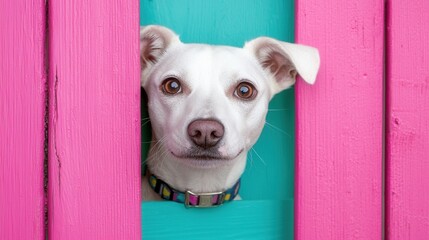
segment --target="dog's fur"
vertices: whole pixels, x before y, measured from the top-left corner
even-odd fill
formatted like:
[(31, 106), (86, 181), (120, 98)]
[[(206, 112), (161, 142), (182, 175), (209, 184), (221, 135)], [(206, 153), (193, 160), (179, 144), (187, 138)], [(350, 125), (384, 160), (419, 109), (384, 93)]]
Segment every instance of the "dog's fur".
[[(148, 95), (148, 104), (153, 133), (153, 140), (147, 161), (148, 168), (151, 172), (174, 188), (183, 192), (188, 190), (198, 193), (223, 191), (231, 187), (240, 177), (244, 170), (248, 151), (257, 140), (264, 126), (269, 101), (277, 93), (293, 85), (297, 74), (310, 84), (314, 83), (319, 66), (319, 55), (317, 49), (311, 47), (279, 41), (271, 38), (263, 37), (257, 38), (245, 44), (243, 48), (182, 43), (177, 35), (167, 28), (159, 26), (142, 27), (140, 34), (141, 62), (142, 71), (141, 83)], [(224, 134), (215, 146), (205, 149), (198, 146), (192, 140), (188, 132), (189, 124), (198, 119), (215, 121), (223, 126)], [(250, 100), (241, 99), (236, 92), (236, 88), (241, 81), (250, 83), (256, 88), (256, 96)], [(181, 92), (177, 94), (166, 94), (162, 87), (164, 80), (172, 76), (181, 83)], [(156, 200), (161, 198), (148, 186), (147, 176), (142, 179), (143, 191), (143, 200)]]

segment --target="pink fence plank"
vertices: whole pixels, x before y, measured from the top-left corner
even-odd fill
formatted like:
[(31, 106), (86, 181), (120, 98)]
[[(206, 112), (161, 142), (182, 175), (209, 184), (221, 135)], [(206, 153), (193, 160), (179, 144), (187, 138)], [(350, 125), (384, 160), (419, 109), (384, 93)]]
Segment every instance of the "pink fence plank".
[(17, 0), (15, 1), (0, 1), (0, 239), (10, 240), (31, 239), (40, 240), (44, 239), (44, 202), (43, 179), (44, 137), (45, 94), (46, 76), (46, 69), (44, 61), (45, 27), (45, 0)]
[(141, 239), (140, 178), (140, 121), (139, 36), (139, 0), (94, 0), (88, 1), (79, 0), (75, 1), (49, 1), (49, 40), (50, 44), (49, 103), (49, 239)]
[(296, 36), (297, 42), (316, 46), (321, 52), (321, 67), (315, 86), (309, 86), (301, 81), (296, 85), (297, 132), (296, 219), (295, 232), (297, 240), (336, 239), (346, 240), (351, 239), (382, 239), (382, 153), (383, 51), (383, 1), (363, 0), (297, 0)]
[(429, 240), (429, 25), (429, 0), (404, 1), (392, 0), (388, 3), (387, 69), (387, 107), (386, 112), (387, 116), (386, 161), (386, 234), (388, 240)]

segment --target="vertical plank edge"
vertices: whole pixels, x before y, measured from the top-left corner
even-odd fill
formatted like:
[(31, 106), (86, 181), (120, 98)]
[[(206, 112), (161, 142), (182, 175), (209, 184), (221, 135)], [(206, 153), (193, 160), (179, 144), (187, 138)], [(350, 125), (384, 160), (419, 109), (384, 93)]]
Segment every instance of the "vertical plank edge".
[(310, 86), (299, 80), (296, 87), (296, 135), (296, 193), (295, 234), (297, 240), (336, 239), (381, 239), (382, 233), (382, 143), (383, 75), (383, 1), (361, 0), (344, 1), (336, 0), (298, 0), (296, 10), (296, 42), (317, 47), (321, 55), (321, 68), (315, 85)]
[(44, 129), (46, 69), (44, 60), (45, 40), (45, 0), (17, 0), (15, 1), (0, 1), (0, 74), (0, 210), (0, 238), (5, 240), (14, 239), (30, 239), (41, 240), (45, 239), (44, 232), (44, 202), (43, 177), (44, 143)]
[(49, 239), (141, 239), (141, 229), (140, 120), (139, 13), (139, 1), (110, 0), (106, 1), (97, 0), (89, 1), (49, 1), (50, 51), (49, 94), (50, 98), (49, 119)]
[(429, 238), (429, 146), (429, 33), (428, 25), (429, 19), (429, 2), (421, 0), (409, 2), (390, 0), (388, 2), (387, 53), (387, 100), (386, 119), (387, 123), (386, 150), (386, 239), (393, 240), (423, 240)]

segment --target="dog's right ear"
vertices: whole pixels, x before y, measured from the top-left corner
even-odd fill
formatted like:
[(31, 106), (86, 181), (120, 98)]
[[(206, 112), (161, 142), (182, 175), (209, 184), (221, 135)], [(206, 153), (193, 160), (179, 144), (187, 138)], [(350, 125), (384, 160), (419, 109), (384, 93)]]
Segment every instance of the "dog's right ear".
[(169, 29), (165, 27), (154, 25), (150, 25), (140, 28), (140, 58), (141, 70), (145, 71), (157, 62), (161, 56), (165, 53), (167, 48), (173, 45), (173, 44), (180, 43), (179, 37), (175, 33)]
[(320, 64), (320, 58), (318, 50), (312, 47), (298, 44), (289, 43), (266, 37), (259, 37), (245, 44), (244, 49), (249, 51), (253, 57), (255, 57), (260, 65), (269, 75), (273, 77), (275, 81), (270, 81), (270, 84), (273, 95), (292, 86), (296, 80), (296, 75), (299, 74), (305, 82), (314, 85)]

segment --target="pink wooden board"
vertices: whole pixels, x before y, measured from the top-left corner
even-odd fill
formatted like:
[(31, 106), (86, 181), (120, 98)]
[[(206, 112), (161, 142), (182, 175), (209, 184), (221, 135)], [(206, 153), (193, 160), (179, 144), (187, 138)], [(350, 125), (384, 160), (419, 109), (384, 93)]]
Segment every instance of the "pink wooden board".
[(0, 1), (0, 239), (29, 239), (40, 240), (44, 239), (44, 201), (43, 178), (45, 97), (46, 70), (44, 62), (45, 27), (45, 0), (17, 0), (15, 1)]
[(140, 99), (139, 34), (139, 0), (123, 1), (107, 0), (95, 0), (87, 1), (49, 1), (49, 41), (50, 45), (49, 94), (49, 239), (141, 239), (140, 178)]
[(299, 80), (296, 87), (297, 128), (296, 157), (296, 181), (295, 232), (297, 240), (336, 239), (346, 240), (351, 239), (379, 240), (382, 236), (382, 149), (383, 55), (383, 1), (363, 0), (297, 0), (296, 37), (297, 42), (312, 45), (319, 49), (321, 56), (321, 66), (315, 86), (310, 86)]
[(386, 234), (388, 240), (429, 240), (429, 24), (429, 0), (404, 1), (392, 0), (388, 3), (387, 68), (387, 106), (386, 113), (387, 117), (386, 152)]

